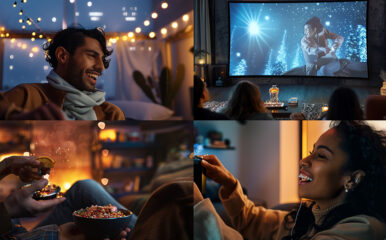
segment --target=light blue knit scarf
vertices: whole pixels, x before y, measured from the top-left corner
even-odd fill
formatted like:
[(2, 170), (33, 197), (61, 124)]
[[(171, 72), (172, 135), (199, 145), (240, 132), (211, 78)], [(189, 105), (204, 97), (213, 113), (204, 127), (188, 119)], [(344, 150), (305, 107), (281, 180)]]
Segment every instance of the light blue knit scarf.
[(97, 118), (93, 107), (102, 104), (105, 100), (105, 92), (97, 89), (93, 92), (85, 91), (81, 91), (76, 88), (70, 84), (62, 78), (53, 70), (47, 76), (48, 83), (55, 88), (66, 92), (66, 96), (63, 105), (63, 110), (67, 118), (73, 120), (97, 120)]

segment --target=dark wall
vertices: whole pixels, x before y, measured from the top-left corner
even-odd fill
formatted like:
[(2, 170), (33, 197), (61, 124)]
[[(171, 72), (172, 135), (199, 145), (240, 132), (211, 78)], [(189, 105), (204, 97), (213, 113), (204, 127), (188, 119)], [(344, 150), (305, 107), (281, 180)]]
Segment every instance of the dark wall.
[[(280, 84), (325, 85), (329, 85), (333, 87), (342, 85), (357, 88), (369, 88), (368, 94), (379, 93), (379, 89), (382, 84), (382, 80), (379, 76), (381, 68), (386, 70), (386, 35), (385, 31), (386, 25), (386, 7), (385, 0), (369, 0), (368, 15), (368, 54), (369, 80), (328, 78), (296, 77), (270, 77), (246, 78), (261, 84), (269, 84), (273, 83)], [(228, 44), (229, 40), (228, 13), (228, 0), (210, 0), (212, 43), (212, 62), (216, 64), (228, 64)], [(300, 2), (305, 0), (296, 0)]]

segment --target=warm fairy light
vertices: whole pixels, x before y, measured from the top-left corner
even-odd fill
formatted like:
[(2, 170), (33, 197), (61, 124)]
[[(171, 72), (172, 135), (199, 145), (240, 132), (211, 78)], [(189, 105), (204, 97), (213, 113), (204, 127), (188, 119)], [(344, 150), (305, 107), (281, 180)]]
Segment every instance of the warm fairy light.
[(116, 38), (110, 38), (109, 41), (110, 42), (114, 44), (117, 42)]
[(23, 23), (23, 19), (19, 19), (19, 23)]
[(16, 1), (13, 3), (13, 7), (16, 7), (17, 6), (17, 2)]
[(161, 8), (164, 9), (168, 8), (168, 3), (164, 1), (164, 2), (161, 3)]
[(70, 3), (74, 3), (76, 1), (74, 0), (69, 0)]
[(199, 58), (198, 63), (202, 65), (203, 64), (205, 64), (205, 59), (200, 59)]
[(35, 53), (38, 52), (38, 47), (34, 47), (31, 49), (33, 53), (34, 51)]
[(324, 112), (328, 111), (328, 106), (323, 106), (322, 108), (322, 112)]
[(150, 32), (149, 35), (150, 38), (155, 38), (156, 35), (155, 32)]
[(37, 34), (34, 32), (32, 32), (32, 36), (35, 36)]
[(14, 59), (14, 55), (10, 55), (10, 59)]
[(35, 55), (33, 53), (29, 53), (29, 57), (31, 58)]
[(134, 33), (133, 32), (129, 32), (128, 35), (129, 39), (130, 38), (134, 37)]
[(167, 29), (166, 28), (162, 28), (160, 32), (162, 33), (160, 34), (166, 35), (167, 33)]
[(22, 29), (25, 29), (25, 25), (22, 25)]
[(24, 151), (23, 156), (30, 156), (30, 153), (29, 152), (25, 152)]
[(3, 27), (1, 27), (0, 30), (3, 31), (6, 29)]
[(9, 33), (6, 33), (5, 36), (8, 37), (9, 37)]
[(107, 149), (103, 149), (102, 152), (102, 156), (107, 157), (109, 154), (109, 150)]
[(50, 38), (48, 38), (47, 41), (50, 42), (53, 40)]
[(13, 70), (13, 65), (10, 65), (9, 68), (11, 70)]
[(21, 45), (22, 50), (23, 49), (26, 49), (27, 47), (27, 43), (26, 45), (25, 43)]
[(187, 14), (183, 15), (182, 19), (185, 23), (186, 22), (189, 20), (189, 16), (190, 15)]
[(43, 35), (41, 34), (40, 33), (39, 38), (43, 38)]
[(90, 7), (94, 4), (90, 1), (88, 3), (87, 1), (87, 6)]
[(56, 17), (54, 17), (50, 20), (52, 20), (52, 22), (56, 22), (57, 18), (56, 20)]
[(0, 37), (4, 37), (4, 34), (2, 33), (1, 32)]
[(11, 43), (14, 43), (15, 42), (15, 38), (12, 38), (11, 41)]
[(103, 141), (115, 141), (116, 139), (116, 131), (112, 129), (110, 129), (106, 130), (100, 131), (99, 135), (99, 139)]
[(32, 25), (32, 22), (28, 19), (27, 18), (26, 22), (28, 25)]
[(37, 22), (40, 22), (42, 20), (41, 17), (38, 17), (37, 20)]
[(135, 38), (132, 38), (131, 41), (133, 44), (135, 42)]
[(102, 185), (107, 185), (109, 181), (109, 179), (107, 178), (102, 178), (101, 181)]
[(31, 41), (35, 41), (35, 38), (33, 37), (32, 36)]
[(142, 28), (139, 27), (135, 28), (135, 32), (138, 33), (142, 32), (141, 31), (141, 29)]
[(127, 36), (123, 36), (122, 39), (123, 41), (127, 41), (128, 37)]
[(26, 0), (21, 0), (22, 3), (26, 3), (28, 1)]
[(178, 27), (178, 23), (176, 22), (174, 22), (171, 24), (172, 28), (176, 29)]
[(155, 19), (158, 17), (158, 13), (154, 12), (151, 14), (151, 16), (154, 20)]
[(65, 182), (64, 185), (63, 185), (65, 190), (67, 190), (71, 187), (71, 183), (67, 182)]
[(101, 130), (105, 129), (106, 125), (105, 122), (98, 122), (97, 126), (101, 129), (103, 129)]
[(150, 21), (149, 20), (145, 20), (144, 22), (144, 26), (149, 26), (150, 25)]
[(19, 15), (22, 15), (23, 14), (23, 10), (20, 10), (19, 13)]

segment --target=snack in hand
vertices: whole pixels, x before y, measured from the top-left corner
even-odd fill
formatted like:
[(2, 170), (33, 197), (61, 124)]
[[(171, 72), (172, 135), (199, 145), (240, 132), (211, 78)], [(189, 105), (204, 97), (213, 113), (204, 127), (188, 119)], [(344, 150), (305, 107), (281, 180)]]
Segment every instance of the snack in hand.
[(39, 174), (40, 175), (42, 176), (50, 173), (50, 169), (54, 167), (55, 161), (55, 160), (50, 157), (46, 156), (41, 156), (35, 159), (41, 163), (41, 167), (42, 166), (40, 169)]

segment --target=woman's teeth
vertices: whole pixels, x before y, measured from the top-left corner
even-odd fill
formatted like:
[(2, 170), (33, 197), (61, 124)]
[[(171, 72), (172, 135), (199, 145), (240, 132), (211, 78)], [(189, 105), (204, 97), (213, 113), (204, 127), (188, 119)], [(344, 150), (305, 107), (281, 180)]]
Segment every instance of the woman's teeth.
[(299, 180), (303, 182), (312, 182), (313, 180), (313, 179), (301, 173), (299, 175)]

